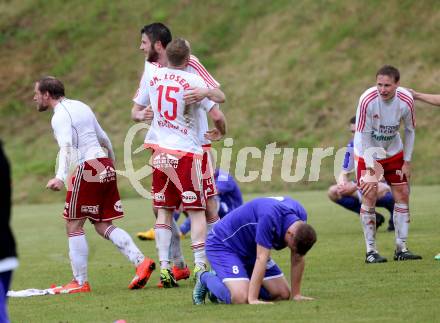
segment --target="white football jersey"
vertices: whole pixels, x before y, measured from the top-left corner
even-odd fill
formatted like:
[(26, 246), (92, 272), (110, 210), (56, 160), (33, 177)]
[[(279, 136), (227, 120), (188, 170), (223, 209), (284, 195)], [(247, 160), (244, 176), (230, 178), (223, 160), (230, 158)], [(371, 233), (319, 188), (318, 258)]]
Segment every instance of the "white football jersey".
[[(205, 87), (212, 89), (213, 88), (218, 88), (220, 85), (210, 74), (194, 55), (191, 55), (189, 62), (185, 70), (186, 72), (198, 75), (202, 78), (205, 84), (204, 88)], [(140, 82), (139, 87), (133, 99), (134, 102), (140, 105), (144, 106), (148, 106), (150, 102), (148, 94), (148, 88), (145, 81), (146, 76), (145, 73), (146, 67), (150, 68), (150, 65), (153, 65), (157, 67), (163, 67), (157, 63), (151, 63), (147, 61), (145, 63), (144, 72)], [(208, 125), (208, 121), (206, 111), (199, 109), (199, 116), (197, 120), (198, 124), (199, 134), (199, 139), (202, 145), (206, 145), (211, 143), (209, 139), (204, 138), (204, 135), (209, 128)]]
[(199, 138), (199, 125), (198, 118), (201, 116), (199, 110), (203, 110), (206, 114), (213, 107), (215, 103), (205, 98), (200, 102), (186, 107), (183, 97), (186, 90), (191, 87), (206, 87), (205, 83), (200, 76), (182, 70), (166, 68), (159, 68), (152, 64), (148, 64), (144, 72), (146, 85), (148, 83), (148, 97), (154, 113), (154, 117), (150, 128), (145, 139), (145, 143), (146, 147), (174, 152), (182, 152), (198, 154), (202, 154), (202, 144)]
[(55, 137), (60, 148), (58, 167), (56, 177), (64, 181), (67, 177), (70, 166), (75, 166), (85, 161), (108, 156), (101, 146), (107, 147), (109, 156), (114, 159), (111, 143), (107, 135), (102, 129), (97, 120), (93, 112), (89, 106), (80, 101), (63, 98), (54, 108), (54, 113), (51, 122)]
[[(376, 87), (372, 87), (363, 93), (358, 103), (356, 118), (356, 131), (354, 139), (354, 144), (355, 154), (360, 157), (364, 157), (364, 151), (369, 148), (378, 147), (384, 149), (385, 155), (374, 157), (378, 160), (388, 158), (395, 155), (404, 150), (404, 160), (410, 161), (414, 142), (415, 117), (414, 108), (414, 101), (410, 92), (404, 88), (398, 87), (395, 95), (392, 99), (385, 101), (381, 98)], [(405, 148), (402, 142), (399, 131), (400, 125), (402, 119), (403, 119), (405, 130)]]

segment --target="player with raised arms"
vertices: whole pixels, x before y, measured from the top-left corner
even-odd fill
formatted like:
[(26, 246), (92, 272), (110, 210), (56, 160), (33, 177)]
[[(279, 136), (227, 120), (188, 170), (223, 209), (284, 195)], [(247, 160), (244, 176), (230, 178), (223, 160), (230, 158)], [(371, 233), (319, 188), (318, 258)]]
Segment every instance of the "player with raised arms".
[[(204, 151), (202, 163), (203, 181), (203, 191), (206, 192), (206, 218), (209, 231), (212, 226), (218, 221), (217, 206), (214, 196), (217, 193), (215, 185), (210, 149), (210, 145), (211, 141), (204, 136), (208, 128), (207, 115), (203, 109), (199, 109), (199, 118), (197, 119), (199, 132), (199, 139), (204, 147)], [(151, 63), (159, 67), (167, 66), (168, 62), (166, 52), (166, 48), (172, 39), (172, 34), (168, 27), (161, 23), (156, 22), (144, 26), (141, 30), (141, 42), (140, 49), (144, 53), (146, 60), (144, 70)], [(220, 85), (211, 75), (195, 56), (191, 54), (188, 63), (184, 69), (187, 72), (198, 75), (204, 80), (204, 87), (191, 87), (185, 90), (184, 99), (187, 104), (195, 103), (207, 98), (217, 103), (223, 103), (225, 100), (225, 95), (220, 89)], [(132, 119), (137, 122), (150, 122), (153, 118), (153, 112), (149, 106), (150, 102), (148, 96), (144, 81), (145, 74), (144, 72), (139, 87), (133, 99), (134, 103), (132, 109)], [(181, 248), (178, 225), (173, 220), (171, 224), (173, 234), (171, 248), (170, 252), (173, 256), (175, 264), (172, 268), (172, 272), (177, 280), (188, 278), (190, 273), (185, 264)], [(146, 231), (138, 233), (138, 238), (143, 239), (151, 240), (155, 238), (154, 230), (151, 229)], [(153, 208), (154, 213), (157, 217), (157, 210)]]
[(205, 136), (209, 139), (218, 140), (225, 134), (226, 128), (224, 114), (216, 107), (216, 103), (206, 98), (199, 102), (187, 104), (184, 98), (184, 94), (187, 89), (197, 87), (202, 88), (206, 85), (200, 76), (184, 71), (190, 59), (190, 49), (188, 41), (178, 38), (169, 43), (166, 50), (168, 65), (161, 68), (149, 63), (144, 72), (144, 85), (148, 90), (148, 97), (152, 107), (154, 117), (145, 140), (145, 147), (153, 149), (153, 182), (154, 206), (158, 211), (155, 227), (156, 244), (159, 255), (161, 270), (160, 280), (165, 288), (177, 286), (176, 281), (171, 269), (169, 256), (172, 234), (172, 213), (182, 204), (183, 210), (187, 211), (191, 219), (192, 225), (191, 232), (192, 248), (194, 256), (195, 272), (206, 269), (207, 263), (205, 252), (206, 229), (205, 204), (205, 196), (202, 183), (202, 167), (203, 149), (199, 137), (198, 121), (200, 108), (205, 110), (214, 122), (215, 130), (206, 132)]

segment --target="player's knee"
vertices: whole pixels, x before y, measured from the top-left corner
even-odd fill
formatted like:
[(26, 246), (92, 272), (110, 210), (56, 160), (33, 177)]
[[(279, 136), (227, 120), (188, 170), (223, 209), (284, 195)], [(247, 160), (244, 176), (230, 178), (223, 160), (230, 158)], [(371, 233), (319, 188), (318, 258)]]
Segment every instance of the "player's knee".
[(336, 185), (331, 185), (333, 186), (330, 186), (327, 193), (329, 198), (331, 201), (335, 201), (338, 200), (337, 188)]
[(286, 300), (290, 299), (290, 292), (288, 288), (286, 287), (281, 289), (279, 295), (278, 294), (278, 299), (282, 300)]
[(211, 197), (207, 199), (206, 216), (208, 222), (213, 222), (219, 219), (218, 213), (217, 210), (217, 202), (214, 197)]
[(248, 303), (248, 295), (247, 290), (236, 290), (231, 293), (231, 300), (233, 304), (244, 304)]
[(95, 223), (94, 227), (96, 232), (101, 236), (103, 237), (105, 236), (105, 232), (107, 228), (108, 227), (101, 224), (103, 223)]

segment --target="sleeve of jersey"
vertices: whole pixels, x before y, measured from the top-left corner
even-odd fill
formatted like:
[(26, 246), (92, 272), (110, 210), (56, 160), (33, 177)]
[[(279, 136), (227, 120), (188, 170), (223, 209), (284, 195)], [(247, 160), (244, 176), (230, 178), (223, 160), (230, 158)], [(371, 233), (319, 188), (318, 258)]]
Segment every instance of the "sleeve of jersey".
[(148, 65), (146, 65), (144, 71), (143, 75), (139, 84), (139, 87), (133, 99), (133, 100), (136, 104), (147, 107), (150, 103), (148, 88)]
[(101, 146), (106, 148), (107, 149), (108, 157), (112, 159), (113, 160), (115, 160), (115, 157), (111, 142), (107, 134), (106, 133), (95, 118), (94, 123), (95, 131), (99, 142)]
[(360, 100), (358, 105), (357, 114), (356, 131), (361, 133), (361, 144), (362, 144), (360, 149), (363, 150), (359, 154), (364, 157), (365, 163), (368, 168), (373, 168), (374, 164), (373, 158), (368, 158), (368, 156), (365, 156), (365, 152), (370, 148), (374, 146), (371, 135), (372, 131), (372, 118), (371, 107), (368, 101), (362, 96)]
[(256, 232), (256, 243), (268, 249), (272, 249), (272, 242), (274, 238), (275, 226), (276, 225), (274, 220), (272, 216), (269, 214), (270, 215), (260, 217), (257, 225)]
[(354, 148), (349, 144), (347, 147), (345, 154), (343, 163), (342, 168), (342, 170), (348, 173), (353, 171), (354, 169)]
[(414, 102), (412, 98), (408, 92), (408, 98), (405, 97), (405, 101), (407, 108), (403, 116), (405, 129), (404, 148), (404, 161), (411, 161), (415, 140), (415, 119)]
[(199, 61), (196, 57), (192, 56), (191, 57), (188, 66), (189, 71), (192, 73), (199, 75), (204, 81), (207, 87), (211, 89), (220, 87), (220, 83), (215, 80), (212, 76), (206, 69)]
[(56, 173), (56, 178), (65, 181), (67, 177), (71, 160), (73, 146), (72, 139), (72, 127), (70, 118), (66, 115), (61, 112), (54, 116), (52, 122), (52, 126), (54, 133), (56, 139), (60, 148), (58, 159), (58, 167)]

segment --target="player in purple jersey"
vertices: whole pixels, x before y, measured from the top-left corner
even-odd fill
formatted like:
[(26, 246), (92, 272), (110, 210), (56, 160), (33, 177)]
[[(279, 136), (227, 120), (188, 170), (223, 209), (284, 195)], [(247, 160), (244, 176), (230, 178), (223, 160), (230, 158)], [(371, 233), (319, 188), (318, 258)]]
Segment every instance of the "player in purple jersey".
[[(257, 304), (265, 303), (269, 300), (311, 300), (312, 298), (302, 296), (300, 289), (305, 263), (304, 256), (316, 241), (316, 234), (314, 229), (306, 223), (307, 213), (300, 203), (288, 197), (270, 197), (255, 199), (234, 210), (222, 219), (216, 225), (208, 236), (206, 243), (206, 253), (212, 268), (215, 273), (206, 271), (198, 272), (196, 276), (196, 284), (193, 291), (193, 304), (203, 304), (208, 290), (212, 301), (217, 301), (228, 304), (238, 304), (242, 303)], [(287, 247), (291, 249), (291, 282), (290, 287), (279, 267), (270, 257), (271, 249), (280, 250)]]

